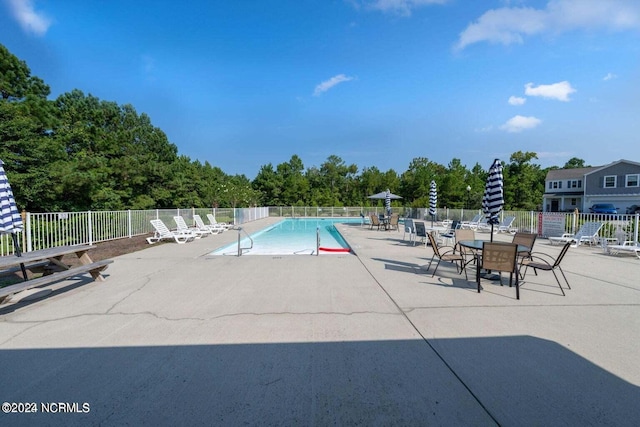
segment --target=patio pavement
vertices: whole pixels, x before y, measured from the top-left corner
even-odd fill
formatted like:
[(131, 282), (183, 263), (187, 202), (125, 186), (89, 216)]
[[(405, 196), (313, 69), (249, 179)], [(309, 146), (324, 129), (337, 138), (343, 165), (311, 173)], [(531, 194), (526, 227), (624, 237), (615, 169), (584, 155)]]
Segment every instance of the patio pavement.
[[(375, 425), (636, 425), (640, 417), (640, 260), (632, 256), (609, 256), (597, 248), (582, 247), (570, 250), (562, 264), (572, 288), (563, 298), (551, 272), (528, 273), (518, 302), (514, 289), (483, 280), (484, 292), (477, 294), (472, 266), (468, 282), (449, 264), (442, 262), (435, 277), (425, 271), (432, 249), (402, 241), (402, 232), (372, 230), (352, 223), (337, 226), (358, 256), (343, 254), (312, 256), (206, 256), (210, 252), (238, 238), (234, 230), (183, 245), (167, 243), (115, 258), (102, 284), (86, 278), (62, 281), (55, 292), (40, 300), (0, 306), (0, 401), (37, 403), (38, 413), (0, 413), (0, 425)], [(249, 234), (279, 220), (271, 218), (244, 225)], [(560, 249), (539, 238), (534, 249), (556, 255)], [(499, 234), (495, 239), (510, 240), (511, 236)], [(42, 413), (47, 406), (57, 413)]]

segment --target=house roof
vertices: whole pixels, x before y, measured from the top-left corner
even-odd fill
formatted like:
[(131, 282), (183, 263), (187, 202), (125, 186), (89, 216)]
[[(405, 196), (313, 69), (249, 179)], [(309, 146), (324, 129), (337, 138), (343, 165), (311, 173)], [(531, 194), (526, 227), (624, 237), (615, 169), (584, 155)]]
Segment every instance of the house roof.
[(578, 168), (554, 169), (548, 171), (546, 178), (546, 180), (557, 180), (576, 179), (584, 177), (584, 175), (591, 173), (603, 167), (601, 166), (594, 167)]
[(617, 161), (616, 161), (603, 166), (597, 167), (595, 168), (589, 172), (588, 172), (584, 174), (588, 174), (596, 172), (610, 167), (620, 163), (625, 163), (637, 166), (640, 166), (640, 163), (622, 159)]

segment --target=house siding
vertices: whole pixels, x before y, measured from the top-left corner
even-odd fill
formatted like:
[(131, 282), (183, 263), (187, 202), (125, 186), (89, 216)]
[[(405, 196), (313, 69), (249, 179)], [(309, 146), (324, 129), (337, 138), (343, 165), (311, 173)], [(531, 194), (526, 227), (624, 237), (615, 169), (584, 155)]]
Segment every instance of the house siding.
[[(596, 203), (613, 203), (623, 214), (627, 207), (635, 204), (640, 206), (640, 187), (626, 187), (626, 175), (640, 174), (640, 163), (627, 160), (621, 160), (602, 166), (596, 167), (569, 169), (557, 169), (548, 171), (545, 181), (545, 193), (543, 197), (543, 211), (569, 211), (575, 208), (587, 212), (589, 207)], [(606, 176), (616, 176), (616, 187), (604, 188), (604, 180)], [(570, 188), (568, 184), (571, 180), (577, 180), (582, 181), (582, 188)], [(562, 188), (549, 188), (549, 182), (562, 182)]]
[[(633, 174), (640, 174), (640, 166), (627, 163), (619, 163), (606, 168), (601, 169), (586, 176), (585, 189), (585, 196), (605, 195), (609, 196), (624, 195), (629, 196), (640, 195), (640, 187), (625, 187), (626, 175)], [(616, 176), (616, 188), (604, 188), (604, 180), (605, 176)]]

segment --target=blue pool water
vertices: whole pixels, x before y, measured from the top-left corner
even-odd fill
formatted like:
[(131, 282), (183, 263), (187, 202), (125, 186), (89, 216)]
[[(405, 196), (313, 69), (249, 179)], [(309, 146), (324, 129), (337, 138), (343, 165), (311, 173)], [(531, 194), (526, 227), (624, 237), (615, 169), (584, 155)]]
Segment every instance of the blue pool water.
[[(243, 255), (312, 255), (316, 253), (316, 230), (320, 230), (320, 246), (328, 248), (350, 248), (346, 242), (335, 228), (334, 223), (361, 223), (362, 218), (288, 218), (251, 235), (253, 242), (253, 249), (243, 251)], [(210, 255), (237, 255), (237, 242), (233, 243), (215, 251)], [(249, 247), (251, 243), (245, 234), (241, 242), (241, 247)], [(320, 254), (344, 254), (344, 252), (331, 252), (321, 251)]]

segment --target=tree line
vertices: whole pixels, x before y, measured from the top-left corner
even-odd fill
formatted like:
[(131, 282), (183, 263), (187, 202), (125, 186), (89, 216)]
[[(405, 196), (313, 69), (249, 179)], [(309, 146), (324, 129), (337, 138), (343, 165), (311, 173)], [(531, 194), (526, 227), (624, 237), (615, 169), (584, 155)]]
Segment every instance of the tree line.
[[(400, 206), (427, 207), (431, 180), (437, 182), (439, 207), (480, 208), (487, 172), (477, 162), (470, 170), (455, 157), (445, 166), (423, 157), (414, 158), (402, 174), (392, 170), (382, 171), (373, 166), (360, 169), (354, 164), (347, 164), (339, 156), (331, 155), (319, 166), (307, 167), (296, 153), (286, 163), (262, 165), (253, 181), (242, 175), (228, 175), (219, 167), (179, 154), (178, 149), (145, 113), (138, 113), (132, 105), (105, 101), (76, 89), (49, 100), (50, 88), (41, 78), (32, 75), (28, 66), (0, 43), (0, 157), (3, 161), (19, 208), (34, 212), (140, 209), (183, 207), (314, 206), (370, 206), (381, 201), (369, 200), (367, 196), (387, 189), (403, 197)], [(517, 151), (504, 165), (506, 209), (537, 210), (541, 202), (547, 170), (534, 163), (537, 153)], [(563, 167), (584, 167), (583, 160), (573, 158)]]

